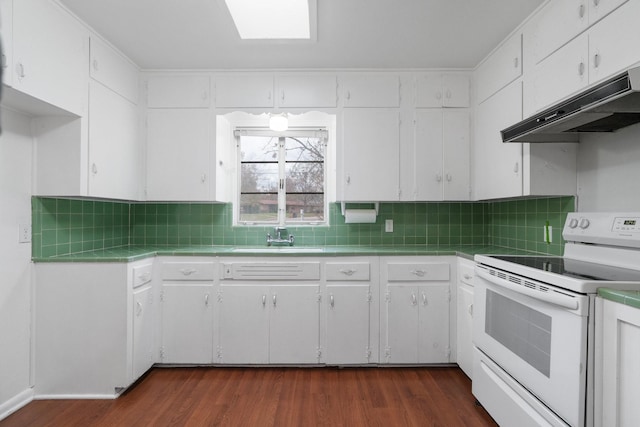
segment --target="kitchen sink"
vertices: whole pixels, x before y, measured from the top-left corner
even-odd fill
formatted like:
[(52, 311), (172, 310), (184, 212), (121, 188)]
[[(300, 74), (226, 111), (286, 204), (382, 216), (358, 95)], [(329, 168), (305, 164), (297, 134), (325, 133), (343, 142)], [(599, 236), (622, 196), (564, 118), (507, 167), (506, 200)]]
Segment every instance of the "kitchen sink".
[(231, 249), (231, 252), (236, 253), (321, 253), (325, 250), (323, 248), (313, 247), (292, 247), (289, 246), (285, 247), (253, 247), (251, 248), (239, 247)]

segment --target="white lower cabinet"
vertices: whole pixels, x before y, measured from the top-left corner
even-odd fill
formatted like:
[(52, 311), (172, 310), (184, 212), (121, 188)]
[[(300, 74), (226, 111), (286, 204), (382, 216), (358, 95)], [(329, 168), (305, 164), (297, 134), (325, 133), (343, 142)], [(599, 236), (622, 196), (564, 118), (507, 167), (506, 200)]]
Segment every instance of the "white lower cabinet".
[(326, 284), (323, 301), (325, 320), (324, 362), (331, 365), (367, 364), (378, 362), (378, 323), (379, 303), (377, 287), (378, 281), (378, 266), (377, 259), (343, 259), (327, 261), (325, 266)]
[(227, 283), (221, 283), (217, 298), (219, 310), (217, 358), (216, 362), (230, 364), (300, 364), (319, 363), (319, 286), (315, 284), (272, 285), (264, 283), (254, 285)]
[(457, 318), (457, 331), (456, 335), (457, 341), (456, 350), (457, 348), (456, 361), (460, 367), (468, 377), (473, 378), (472, 372), (473, 368), (473, 344), (472, 340), (473, 320), (473, 282), (475, 274), (474, 269), (475, 264), (472, 260), (468, 260), (463, 258), (458, 258), (457, 291), (457, 308), (456, 312)]
[(418, 258), (386, 259), (381, 261), (381, 299), (383, 306), (381, 324), (381, 363), (399, 364), (406, 363), (449, 363), (451, 359), (450, 300), (451, 295), (450, 282), (450, 263), (440, 259), (417, 257)]
[(214, 284), (215, 261), (205, 260), (178, 260), (172, 259), (162, 261), (162, 285), (161, 298), (162, 312), (160, 362), (170, 364), (209, 364), (213, 362), (213, 328)]
[(601, 359), (596, 358), (596, 383), (595, 426), (637, 426), (640, 421), (640, 408), (637, 403), (640, 396), (640, 366), (637, 361), (640, 353), (640, 309), (612, 301), (598, 298), (596, 306), (596, 315), (601, 321), (602, 340), (596, 351), (601, 351)]
[(39, 398), (111, 398), (118, 395), (148, 369), (155, 362), (156, 348), (153, 322), (156, 317), (154, 284), (151, 273), (153, 262), (146, 260), (133, 263), (35, 263), (35, 349), (35, 395)]

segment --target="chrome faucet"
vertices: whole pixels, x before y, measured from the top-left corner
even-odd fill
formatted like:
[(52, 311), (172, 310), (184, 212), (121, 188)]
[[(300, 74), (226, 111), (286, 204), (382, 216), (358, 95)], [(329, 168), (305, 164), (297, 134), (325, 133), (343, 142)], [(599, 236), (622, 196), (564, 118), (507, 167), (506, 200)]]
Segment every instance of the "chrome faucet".
[(271, 234), (267, 234), (267, 240), (266, 238), (267, 246), (271, 246), (273, 244), (287, 244), (292, 247), (294, 243), (294, 236), (290, 233), (287, 238), (287, 227), (277, 226), (274, 229), (274, 238), (272, 238)]

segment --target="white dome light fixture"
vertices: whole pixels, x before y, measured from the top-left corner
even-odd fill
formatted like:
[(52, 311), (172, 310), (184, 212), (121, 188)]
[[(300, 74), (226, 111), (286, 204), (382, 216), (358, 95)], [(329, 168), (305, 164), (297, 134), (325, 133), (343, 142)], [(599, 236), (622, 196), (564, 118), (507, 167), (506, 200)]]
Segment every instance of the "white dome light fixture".
[(286, 113), (281, 113), (277, 114), (269, 114), (269, 126), (270, 130), (278, 132), (282, 132), (288, 130), (288, 117)]

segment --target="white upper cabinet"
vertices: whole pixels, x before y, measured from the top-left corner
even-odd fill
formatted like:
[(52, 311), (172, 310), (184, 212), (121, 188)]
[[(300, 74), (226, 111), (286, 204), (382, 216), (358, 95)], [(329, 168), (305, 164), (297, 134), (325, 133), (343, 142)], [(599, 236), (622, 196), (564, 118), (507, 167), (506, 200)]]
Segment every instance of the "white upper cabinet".
[(518, 33), (511, 37), (503, 44), (489, 57), (479, 66), (476, 72), (477, 98), (477, 103), (481, 103), (489, 97), (521, 76), (523, 71), (522, 60), (522, 35)]
[(415, 106), (419, 108), (422, 107), (430, 108), (449, 107), (469, 107), (469, 79), (467, 75), (463, 74), (442, 74), (424, 73), (416, 76), (416, 97)]
[(150, 108), (208, 108), (210, 105), (210, 78), (206, 75), (150, 75), (147, 80), (147, 106)]
[[(640, 25), (638, 25), (638, 17), (640, 17), (640, 1), (629, 1), (592, 27), (589, 33), (589, 82), (599, 81), (640, 61), (640, 52), (638, 48), (640, 44)], [(602, 0), (602, 4), (607, 2)]]
[(12, 79), (14, 88), (33, 97), (80, 116), (85, 115), (87, 110), (87, 92), (88, 70), (86, 65), (88, 56), (88, 33), (79, 22), (54, 2), (46, 0), (21, 0), (13, 2), (13, 74)]
[(377, 73), (355, 73), (353, 74), (346, 74), (340, 77), (340, 91), (343, 104), (344, 107), (400, 107), (400, 79), (397, 74)]
[(8, 86), (12, 86), (13, 78), (13, 13), (13, 0), (0, 0), (0, 30), (2, 37), (2, 47), (3, 51), (2, 56), (0, 59), (3, 70), (3, 83)]
[(232, 74), (220, 74), (215, 76), (215, 106), (218, 108), (259, 108), (274, 107), (274, 76), (270, 73), (246, 73), (241, 72)]
[(535, 110), (540, 110), (558, 100), (564, 95), (573, 93), (587, 85), (589, 80), (588, 47), (588, 38), (586, 32), (569, 43), (543, 61), (535, 65), (533, 75), (531, 79), (532, 89), (528, 94), (531, 98), (532, 105)]
[(428, 201), (455, 200), (469, 200), (470, 195), (469, 188), (469, 114), (467, 109), (426, 109), (416, 111), (415, 122), (415, 150), (411, 158), (415, 172), (414, 193), (413, 200)]
[(488, 199), (518, 196), (522, 195), (522, 143), (503, 144), (500, 131), (509, 126), (522, 120), (522, 83), (518, 81), (512, 83), (492, 96), (477, 107), (476, 115), (474, 149), (475, 183), (475, 199)]
[(96, 37), (91, 37), (90, 42), (90, 76), (96, 80), (133, 103), (137, 105), (139, 94), (138, 81), (139, 79), (137, 67), (127, 59), (123, 57), (100, 39)]
[(337, 83), (336, 76), (332, 74), (292, 73), (290, 74), (280, 74), (276, 76), (277, 84), (278, 88), (277, 93), (277, 102), (278, 106), (283, 108), (288, 107), (294, 108), (315, 107), (321, 107), (332, 108), (337, 106)]
[(399, 159), (400, 113), (395, 109), (346, 109), (343, 114), (342, 163), (342, 173), (339, 179), (339, 186), (342, 190), (341, 200), (348, 201), (397, 201), (399, 197)]
[(138, 200), (138, 182), (141, 177), (140, 146), (138, 142), (138, 109), (133, 103), (98, 82), (91, 79), (89, 89), (89, 167), (88, 196), (130, 200)]
[(215, 123), (209, 109), (148, 109), (147, 114), (147, 173), (146, 192), (147, 200), (186, 201), (207, 201), (212, 199), (215, 177), (211, 176), (212, 160), (213, 139)]
[[(532, 49), (533, 62), (538, 63), (592, 25), (623, 4), (628, 0), (555, 0), (548, 3), (535, 18), (535, 28)], [(624, 28), (616, 28), (617, 31)]]
[[(629, 2), (598, 22), (589, 29), (535, 65), (532, 79), (533, 87), (531, 93), (533, 108), (539, 110), (591, 84), (607, 78), (640, 61), (640, 54), (636, 48), (640, 43), (640, 27), (634, 22), (640, 14), (640, 4), (636, 2)], [(599, 5), (604, 5), (604, 1)]]

